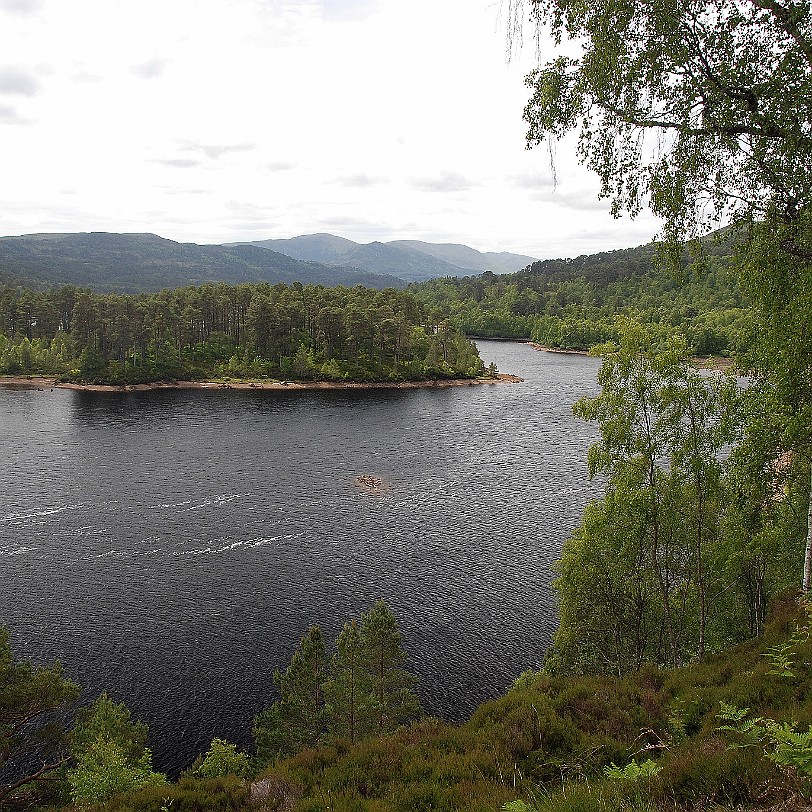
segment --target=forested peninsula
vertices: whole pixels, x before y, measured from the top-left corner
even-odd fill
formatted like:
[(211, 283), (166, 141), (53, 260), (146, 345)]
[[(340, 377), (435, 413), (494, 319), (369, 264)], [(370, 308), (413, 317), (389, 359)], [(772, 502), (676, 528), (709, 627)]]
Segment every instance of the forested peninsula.
[(468, 335), (486, 338), (510, 338), (530, 341), (554, 349), (585, 351), (598, 344), (619, 339), (618, 316), (626, 316), (656, 327), (664, 337), (677, 331), (684, 335), (693, 355), (729, 357), (745, 349), (752, 339), (753, 317), (745, 286), (735, 270), (735, 255), (742, 236), (726, 228), (673, 255), (665, 244), (659, 243), (565, 259), (537, 261), (521, 271), (508, 274), (485, 273), (476, 277), (435, 279), (411, 285), (410, 290), (426, 307), (444, 310), (452, 322)]
[(269, 380), (343, 384), (496, 379), (496, 368), (486, 369), (474, 345), (436, 309), (428, 309), (410, 294), (400, 290), (292, 285), (244, 284), (232, 286), (220, 283), (131, 295), (99, 294), (69, 286), (43, 291), (0, 285), (0, 376), (49, 375), (64, 383), (122, 386), (162, 381)]

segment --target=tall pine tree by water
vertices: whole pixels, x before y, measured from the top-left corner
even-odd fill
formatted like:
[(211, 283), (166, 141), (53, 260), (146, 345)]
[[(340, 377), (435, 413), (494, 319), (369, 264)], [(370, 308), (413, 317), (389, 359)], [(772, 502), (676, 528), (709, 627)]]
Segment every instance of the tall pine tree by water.
[(396, 625), (395, 617), (383, 600), (379, 600), (372, 609), (361, 617), (360, 630), (366, 667), (371, 676), (373, 693), (375, 698), (375, 715), (374, 726), (380, 734), (388, 733), (401, 725), (418, 717), (421, 713), (421, 706), (413, 691), (416, 679), (403, 668), (406, 657)]
[(272, 706), (258, 715), (255, 720), (254, 733), (259, 756), (267, 761), (317, 744), (324, 730), (324, 705), (322, 689), (325, 673), (325, 646), (320, 628), (313, 625), (302, 639), (287, 670), (274, 673), (274, 683), (281, 696)]

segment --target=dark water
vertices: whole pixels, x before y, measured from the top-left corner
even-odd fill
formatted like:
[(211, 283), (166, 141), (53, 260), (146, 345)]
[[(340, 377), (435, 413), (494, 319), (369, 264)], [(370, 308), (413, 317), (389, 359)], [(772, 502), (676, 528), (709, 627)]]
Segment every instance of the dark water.
[[(40, 663), (59, 659), (92, 698), (105, 689), (148, 723), (157, 765), (172, 772), (186, 766), (216, 734), (249, 746), (252, 717), (272, 700), (272, 672), (285, 666), (304, 631), (316, 622), (332, 640), (343, 623), (384, 597), (397, 615), (426, 710), (455, 721), (504, 688), (523, 670), (539, 663), (556, 625), (550, 568), (595, 487), (586, 481), (585, 455), (595, 429), (571, 418), (572, 401), (595, 390), (596, 359), (536, 352), (523, 344), (479, 342), (484, 360), (528, 379), (524, 384), (462, 387), (443, 390), (320, 392), (170, 391), (111, 394), (0, 389), (0, 620), (9, 623), (17, 655)], [(365, 494), (353, 485), (358, 474), (373, 474), (391, 483), (385, 494)]]

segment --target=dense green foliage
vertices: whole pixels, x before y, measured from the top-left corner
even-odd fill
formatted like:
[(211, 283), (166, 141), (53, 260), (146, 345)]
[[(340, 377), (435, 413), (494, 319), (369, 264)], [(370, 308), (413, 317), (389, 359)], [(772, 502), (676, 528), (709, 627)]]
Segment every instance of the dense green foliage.
[(664, 219), (666, 234), (671, 238), (713, 227), (726, 219), (775, 217), (791, 222), (812, 200), (812, 6), (796, 0), (682, 0), (678, 3), (641, 3), (631, 0), (591, 3), (580, 0), (531, 0), (516, 7), (529, 9), (534, 23), (559, 44), (567, 39), (573, 45), (526, 77), (532, 95), (525, 110), (530, 146), (578, 133), (578, 157), (597, 174), (615, 212), (637, 213), (645, 205)]
[[(812, 6), (790, 0), (689, 0), (678, 4), (638, 3), (622, 0), (593, 4), (567, 0), (529, 0), (531, 18), (559, 44), (569, 39), (574, 47), (531, 73), (526, 80), (533, 94), (525, 110), (530, 146), (578, 132), (578, 157), (598, 175), (615, 213), (638, 213), (644, 205), (663, 218), (673, 266), (678, 265), (679, 240), (727, 222), (738, 225), (735, 273), (752, 309), (737, 347), (741, 364), (754, 376), (739, 416), (742, 430), (729, 470), (716, 477), (719, 495), (699, 506), (698, 494), (686, 495), (666, 481), (680, 468), (672, 456), (665, 467), (649, 464), (649, 481), (628, 489), (624, 472), (614, 465), (603, 468), (609, 478), (606, 501), (590, 510), (569, 551), (579, 545), (589, 556), (612, 529), (625, 528), (642, 541), (640, 562), (661, 596), (662, 618), (653, 618), (672, 648), (671, 663), (679, 662), (674, 643), (678, 634), (668, 596), (681, 593), (688, 615), (694, 614), (690, 583), (696, 583), (699, 612), (699, 654), (712, 613), (701, 575), (710, 559), (681, 553), (671, 576), (671, 504), (699, 515), (716, 502), (724, 508), (710, 511), (708, 528), (695, 521), (705, 543), (715, 534), (722, 547), (707, 550), (727, 571), (717, 570), (725, 597), (744, 581), (755, 598), (764, 593), (778, 563), (796, 578), (803, 560), (802, 590), (812, 586), (812, 488), (810, 484), (812, 393), (808, 329), (810, 306), (812, 174)], [(653, 397), (657, 421), (668, 414), (656, 403), (668, 381), (625, 389), (625, 407), (634, 414)], [(574, 592), (580, 575), (571, 568), (561, 570), (562, 606), (579, 604)], [(605, 397), (632, 381), (604, 365)], [(581, 415), (600, 421), (605, 442), (613, 424), (610, 414), (584, 408)], [(645, 468), (646, 450), (625, 447), (626, 462)], [(642, 570), (631, 555), (619, 571), (635, 575)], [(677, 526), (678, 550), (683, 548), (684, 526)], [(711, 447), (702, 452), (705, 466), (715, 455)], [(700, 470), (696, 466), (683, 475), (686, 483)], [(651, 593), (652, 586), (643, 584), (636, 594)], [(577, 638), (575, 615), (567, 625)], [(622, 610), (615, 605), (609, 615), (619, 619)], [(646, 615), (638, 598), (636, 616)], [(659, 446), (666, 458), (673, 450)]]
[(315, 625), (304, 636), (287, 669), (274, 675), (274, 683), (280, 698), (255, 718), (254, 734), (259, 761), (268, 762), (326, 741), (347, 741), (352, 744), (369, 737), (389, 733), (421, 715), (420, 703), (411, 691), (416, 679), (402, 668), (406, 657), (394, 616), (384, 601), (379, 601), (358, 620), (347, 623), (338, 637), (334, 652), (328, 661), (320, 629)]
[(49, 784), (55, 771), (67, 763), (67, 739), (64, 722), (64, 715), (78, 695), (78, 687), (64, 677), (58, 664), (52, 667), (34, 667), (27, 663), (14, 661), (7, 628), (0, 626), (0, 806), (22, 803), (30, 804), (49, 793)]
[(69, 287), (42, 292), (0, 286), (0, 374), (58, 374), (75, 381), (121, 384), (170, 379), (201, 379), (214, 377), (275, 378), (305, 380), (392, 380), (476, 377), (485, 371), (474, 345), (436, 313), (429, 313), (408, 293), (392, 289), (373, 291), (363, 288), (326, 288), (309, 285), (209, 285), (131, 296), (96, 294)]
[(769, 597), (800, 583), (805, 533), (803, 510), (807, 492), (797, 484), (797, 458), (779, 467), (744, 438), (762, 398), (759, 386), (741, 389), (733, 377), (700, 372), (690, 364), (685, 342), (674, 336), (661, 345), (655, 332), (629, 322), (621, 327), (621, 346), (605, 348), (599, 378), (602, 394), (576, 403), (575, 415), (598, 423), (602, 439), (589, 450), (590, 473), (606, 478), (605, 497), (587, 507), (581, 524), (565, 544), (558, 570), (560, 625), (548, 657), (548, 669), (569, 673), (623, 673), (653, 663), (673, 667), (756, 634), (762, 627)]
[(596, 344), (618, 339), (617, 316), (624, 315), (656, 326), (665, 334), (678, 330), (685, 335), (694, 355), (727, 355), (749, 339), (750, 315), (729, 262), (733, 245), (725, 232), (704, 242), (700, 258), (684, 257), (679, 274), (658, 260), (658, 249), (654, 245), (584, 256), (573, 259), (538, 261), (522, 272), (500, 276), (488, 273), (476, 278), (432, 280), (409, 288), (428, 307), (441, 308), (466, 334), (487, 337), (529, 339), (548, 347), (583, 351)]
[(102, 804), (114, 796), (149, 786), (163, 786), (166, 782), (166, 776), (153, 770), (151, 752), (146, 746), (147, 728), (145, 723), (134, 721), (125, 705), (114, 703), (106, 694), (102, 694), (93, 705), (80, 711), (71, 738), (71, 754), (74, 762), (67, 774), (73, 800), (78, 805)]
[(239, 752), (235, 744), (216, 737), (212, 740), (209, 750), (197, 759), (190, 771), (192, 776), (203, 779), (220, 778), (227, 776), (244, 777), (250, 772), (250, 761), (247, 754)]
[(283, 672), (274, 672), (274, 685), (279, 694), (279, 699), (255, 718), (254, 733), (259, 758), (268, 761), (283, 755), (289, 755), (305, 747), (316, 745), (324, 733), (325, 723), (323, 684), (326, 678), (326, 655), (324, 642), (319, 626), (313, 626), (304, 636), (287, 669)]

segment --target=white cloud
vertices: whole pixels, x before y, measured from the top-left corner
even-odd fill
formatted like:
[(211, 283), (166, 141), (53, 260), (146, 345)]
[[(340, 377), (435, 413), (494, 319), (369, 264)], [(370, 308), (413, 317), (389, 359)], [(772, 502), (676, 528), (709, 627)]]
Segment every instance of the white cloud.
[(289, 171), (295, 168), (296, 164), (289, 162), (278, 161), (265, 164), (264, 169), (268, 172), (272, 173)]
[(0, 192), (0, 234), (45, 231), (60, 223), (62, 230), (152, 231), (180, 241), (213, 242), (278, 237), (329, 230), (360, 242), (404, 238), (466, 243), (482, 250), (507, 250), (541, 256), (577, 255), (586, 244), (613, 248), (647, 241), (658, 229), (651, 217), (615, 222), (594, 195), (595, 181), (574, 163), (569, 145), (562, 144), (556, 156), (558, 184), (554, 187), (545, 150), (526, 151), (521, 113), (527, 97), (522, 78), (532, 62), (527, 51), (506, 65), (504, 29), (498, 29), (499, 6), (490, 0), (413, 0), (409, 4), (364, 0), (231, 0), (220, 2), (144, 0), (137, 4), (94, 0), (44, 5), (33, 0), (2, 0), (5, 71), (0, 73), (0, 117), (3, 126), (4, 150), (16, 158), (5, 167)]
[(238, 144), (185, 144), (184, 150), (192, 152), (200, 152), (207, 156), (209, 159), (216, 160), (222, 156), (231, 153), (250, 152), (256, 149), (257, 144), (249, 143), (242, 143)]
[(364, 19), (376, 11), (379, 5), (378, 0), (320, 0), (319, 4), (322, 15), (325, 19), (343, 22), (350, 22)]
[(19, 66), (8, 66), (0, 66), (0, 95), (18, 95), (31, 97), (39, 93), (41, 86), (37, 77), (31, 69)]
[(35, 14), (43, 5), (42, 0), (0, 0), (0, 11), (15, 15), (26, 16)]
[(6, 104), (0, 103), (0, 125), (4, 124), (15, 125), (23, 125), (32, 124), (31, 120), (27, 119), (21, 115), (15, 107)]
[(164, 74), (169, 63), (169, 60), (161, 58), (155, 58), (136, 64), (131, 67), (131, 72), (135, 75), (143, 79), (153, 79), (161, 77)]
[(478, 184), (458, 172), (441, 172), (437, 176), (417, 178), (412, 181), (412, 185), (416, 188), (431, 192), (447, 193), (465, 191)]
[(383, 177), (370, 175), (363, 172), (359, 172), (339, 177), (335, 179), (334, 183), (341, 186), (356, 188), (363, 188), (382, 185), (387, 183), (387, 179)]
[(200, 160), (188, 158), (167, 158), (163, 159), (152, 159), (152, 163), (160, 164), (164, 166), (176, 168), (188, 169), (200, 166), (201, 162)]

